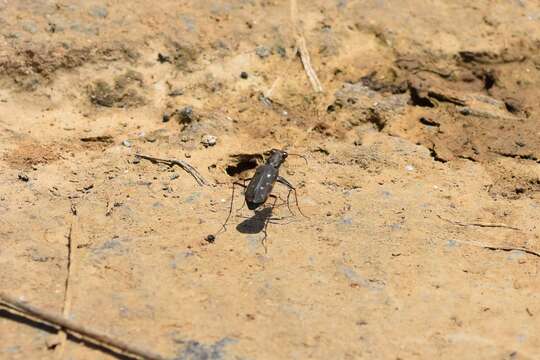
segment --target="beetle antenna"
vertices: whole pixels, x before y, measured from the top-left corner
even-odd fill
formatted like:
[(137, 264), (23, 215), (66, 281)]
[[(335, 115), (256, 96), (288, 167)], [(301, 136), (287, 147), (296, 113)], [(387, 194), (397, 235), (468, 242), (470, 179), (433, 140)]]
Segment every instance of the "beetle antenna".
[(292, 153), (288, 153), (288, 155), (291, 155), (300, 157), (304, 159), (306, 163), (307, 165), (308, 163), (308, 162), (307, 158), (303, 155)]

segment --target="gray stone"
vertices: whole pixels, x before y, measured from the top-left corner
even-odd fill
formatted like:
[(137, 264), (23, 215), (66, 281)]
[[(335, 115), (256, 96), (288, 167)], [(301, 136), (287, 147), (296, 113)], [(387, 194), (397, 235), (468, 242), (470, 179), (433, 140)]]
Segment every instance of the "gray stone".
[(286, 51), (286, 49), (282, 46), (279, 45), (275, 47), (275, 49), (276, 53), (280, 55), (283, 58), (285, 58), (287, 54)]
[(260, 46), (256, 48), (256, 54), (261, 58), (265, 58), (271, 55), (271, 53), (269, 49), (263, 46)]
[(100, 30), (96, 27), (82, 25), (79, 23), (73, 23), (70, 27), (71, 30), (81, 33), (89, 35), (98, 35)]
[(89, 10), (89, 14), (92, 16), (96, 17), (105, 18), (108, 16), (108, 12), (107, 8), (100, 6), (94, 6)]
[(215, 343), (214, 344), (206, 345), (197, 341), (190, 340), (188, 341), (176, 341), (179, 343), (185, 344), (185, 348), (179, 353), (175, 360), (220, 360), (225, 358), (224, 349), (226, 345), (232, 344), (237, 342), (237, 340), (226, 337)]
[(37, 32), (39, 30), (34, 22), (27, 21), (22, 24), (23, 31), (24, 30), (28, 32), (33, 34)]
[(192, 32), (196, 30), (196, 26), (195, 21), (194, 19), (185, 15), (181, 15), (180, 18), (180, 19), (186, 28), (188, 32)]
[(459, 245), (457, 241), (455, 240), (449, 239), (451, 240), (447, 240), (447, 247), (455, 247)]
[(185, 199), (185, 202), (190, 204), (195, 202), (199, 200), (201, 193), (199, 192), (194, 192)]

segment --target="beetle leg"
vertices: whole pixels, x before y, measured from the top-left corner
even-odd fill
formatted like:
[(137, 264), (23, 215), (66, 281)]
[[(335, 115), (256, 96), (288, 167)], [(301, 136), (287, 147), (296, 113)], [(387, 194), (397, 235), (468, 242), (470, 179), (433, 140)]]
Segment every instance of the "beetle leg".
[(293, 195), (294, 194), (296, 205), (301, 215), (305, 217), (305, 218), (309, 218), (304, 214), (299, 206), (299, 202), (298, 201), (296, 188), (289, 182), (284, 178), (280, 176), (278, 176), (276, 180), (278, 182), (282, 184), (288, 188), (289, 192), (287, 198), (287, 205), (289, 209), (290, 213), (294, 215), (290, 207), (290, 203), (289, 199), (292, 191)]
[(235, 188), (236, 186), (240, 186), (244, 188), (246, 188), (245, 182), (250, 179), (243, 179), (243, 183), (238, 182), (236, 181), (232, 183), (232, 193), (231, 198), (229, 211), (226, 219), (221, 228), (216, 234), (216, 235), (222, 232), (226, 231), (226, 226), (229, 220), (232, 213), (235, 192)]
[[(270, 212), (269, 216), (265, 219), (265, 224), (263, 230), (264, 238), (263, 236), (262, 243), (265, 250), (265, 254), (267, 254), (268, 251), (266, 243), (267, 233), (267, 228), (270, 221), (271, 216), (271, 212)], [(274, 201), (271, 207), (271, 210), (274, 208), (277, 201), (278, 197), (272, 194), (271, 194), (268, 196), (274, 198)]]
[[(241, 179), (243, 182), (243, 184), (239, 184), (237, 181), (236, 184), (243, 187), (244, 189), (247, 188), (246, 182), (251, 180), (253, 178), (249, 178), (245, 179)], [(242, 205), (237, 211), (237, 212), (241, 210), (242, 210), (246, 203), (244, 198), (244, 202), (243, 200)]]

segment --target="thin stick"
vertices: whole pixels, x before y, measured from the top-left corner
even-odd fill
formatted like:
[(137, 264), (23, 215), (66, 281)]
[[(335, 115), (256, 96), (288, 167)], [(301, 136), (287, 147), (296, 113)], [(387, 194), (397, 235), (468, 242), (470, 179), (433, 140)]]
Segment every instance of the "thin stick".
[(313, 88), (317, 92), (323, 92), (322, 86), (317, 76), (315, 71), (312, 66), (310, 56), (307, 47), (305, 39), (302, 35), (297, 35), (296, 43), (298, 48), (298, 52), (300, 56), (305, 72), (308, 77)]
[(521, 229), (504, 224), (494, 223), (477, 222), (471, 223), (466, 223), (453, 220), (447, 219), (439, 215), (437, 215), (439, 218), (450, 223), (460, 226), (473, 226), (489, 228), (505, 228), (518, 231), (521, 231)]
[(29, 317), (38, 319), (53, 326), (74, 334), (105, 347), (113, 348), (125, 353), (140, 357), (144, 359), (157, 360), (164, 360), (165, 358), (159, 355), (146, 350), (140, 349), (134, 346), (119, 340), (114, 339), (109, 336), (87, 328), (62, 317), (38, 308), (18, 300), (4, 293), (0, 292), (0, 304), (11, 310)]
[(148, 160), (154, 163), (160, 163), (165, 164), (171, 167), (178, 165), (185, 171), (191, 175), (200, 186), (209, 185), (209, 184), (199, 172), (193, 167), (188, 163), (182, 160), (170, 159), (163, 159), (145, 155), (139, 154), (134, 155), (139, 158)]
[(300, 56), (304, 69), (309, 80), (313, 88), (317, 92), (323, 92), (323, 88), (311, 64), (311, 60), (304, 36), (299, 28), (297, 18), (297, 13), (298, 13), (296, 0), (290, 0), (290, 13), (293, 29), (295, 40), (295, 55), (297, 52)]
[[(69, 231), (67, 238), (67, 248), (68, 252), (67, 257), (67, 262), (65, 286), (64, 292), (63, 311), (63, 317), (68, 318), (71, 310), (72, 298), (71, 292), (71, 287), (70, 280), (74, 261), (73, 256), (74, 247), (73, 240), (73, 221), (70, 226)], [(58, 343), (57, 356), (58, 360), (63, 358), (67, 339), (67, 332), (62, 329), (62, 330), (58, 337), (59, 341)]]

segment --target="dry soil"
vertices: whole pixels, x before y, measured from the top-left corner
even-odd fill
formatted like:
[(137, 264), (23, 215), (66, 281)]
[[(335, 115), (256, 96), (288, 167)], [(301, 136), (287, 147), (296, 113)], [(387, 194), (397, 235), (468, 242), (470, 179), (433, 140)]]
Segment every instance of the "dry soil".
[[(256, 0), (224, 1), (146, 1), (0, 0), (0, 290), (48, 311), (172, 359), (540, 359), (540, 101), (540, 4), (536, 1), (352, 0), (298, 1), (294, 15), (289, 1)], [(217, 232), (228, 213), (232, 181), (248, 178), (270, 148), (284, 148), (307, 158), (289, 156), (280, 173), (297, 187), (300, 207), (309, 218), (302, 217), (292, 201), (292, 216), (284, 202), (288, 190), (277, 184), (278, 200), (262, 244), (264, 223), (271, 209), (254, 213), (242, 206), (242, 196), (237, 192), (230, 224), (211, 244), (204, 237)], [(0, 359), (109, 359), (118, 356), (70, 339), (0, 310)], [(135, 153), (186, 161), (199, 170), (210, 185), (201, 187), (182, 169), (135, 158)], [(295, 49), (298, 36), (303, 36), (324, 92), (314, 92)], [(200, 143), (206, 134), (218, 138), (214, 146)]]

